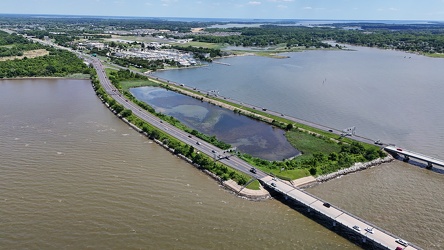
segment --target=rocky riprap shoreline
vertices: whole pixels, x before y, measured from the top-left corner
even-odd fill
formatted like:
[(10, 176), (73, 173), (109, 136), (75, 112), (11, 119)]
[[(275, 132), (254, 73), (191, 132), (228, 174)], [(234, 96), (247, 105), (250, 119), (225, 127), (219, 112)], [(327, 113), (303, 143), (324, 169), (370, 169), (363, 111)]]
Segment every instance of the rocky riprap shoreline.
[(318, 176), (316, 179), (319, 182), (324, 182), (338, 177), (344, 175), (367, 169), (373, 166), (379, 165), (381, 164), (390, 162), (394, 160), (394, 159), (390, 154), (383, 158), (379, 158), (372, 161), (363, 163), (359, 162), (348, 168), (339, 170), (339, 171), (325, 175)]

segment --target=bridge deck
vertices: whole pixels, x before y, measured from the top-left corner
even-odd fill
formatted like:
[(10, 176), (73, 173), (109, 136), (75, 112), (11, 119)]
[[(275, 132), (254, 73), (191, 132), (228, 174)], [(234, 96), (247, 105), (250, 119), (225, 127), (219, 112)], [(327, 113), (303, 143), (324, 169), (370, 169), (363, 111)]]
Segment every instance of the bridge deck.
[(399, 147), (393, 146), (388, 146), (384, 148), (386, 151), (395, 153), (408, 156), (412, 158), (418, 159), (432, 164), (444, 167), (444, 161), (436, 158), (425, 155), (408, 150)]
[[(332, 206), (328, 207), (324, 206), (324, 201), (304, 191), (294, 187), (278, 179), (274, 179), (269, 176), (259, 179), (266, 185), (278, 192), (279, 192), (303, 204), (309, 208), (320, 213), (329, 218), (337, 223), (349, 228), (351, 230), (353, 230), (364, 237), (380, 244), (388, 249), (395, 249), (400, 246), (404, 249), (420, 249), (420, 248), (410, 243), (406, 248), (395, 241), (400, 238), (372, 224), (337, 207)], [(358, 226), (359, 230), (354, 229), (353, 226)], [(372, 233), (368, 232), (371, 230)]]

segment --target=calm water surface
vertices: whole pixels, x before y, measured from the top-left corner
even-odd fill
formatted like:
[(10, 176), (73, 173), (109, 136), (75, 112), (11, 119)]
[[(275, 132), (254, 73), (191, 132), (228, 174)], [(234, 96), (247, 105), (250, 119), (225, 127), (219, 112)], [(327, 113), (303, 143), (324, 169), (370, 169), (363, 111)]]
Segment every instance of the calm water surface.
[[(7, 249), (40, 248), (47, 249), (126, 248), (169, 249), (251, 249), (255, 248), (292, 249), (356, 249), (348, 242), (276, 201), (250, 202), (238, 198), (220, 188), (210, 179), (132, 130), (109, 112), (94, 95), (89, 82), (64, 80), (0, 81), (0, 158), (0, 214), (1, 229), (0, 248)], [(360, 48), (357, 52), (319, 51), (291, 54), (291, 58), (280, 60), (266, 58), (250, 57), (223, 59), (233, 66), (212, 65), (208, 68), (165, 72), (158, 75), (206, 90), (217, 89), (224, 95), (330, 126), (341, 128), (355, 125), (359, 134), (392, 142), (417, 151), (443, 158), (444, 127), (442, 70), (444, 61), (399, 52)], [(442, 249), (444, 236), (444, 175), (400, 162), (393, 162), (312, 187), (309, 191), (426, 249)]]
[(444, 141), (444, 85), (442, 71), (444, 67), (444, 59), (431, 58), (395, 51), (387, 51), (369, 48), (354, 48), (358, 51), (312, 51), (285, 54), (291, 58), (277, 59), (249, 56), (221, 59), (232, 66), (213, 64), (207, 67), (181, 70), (174, 70), (159, 72), (154, 75), (204, 90), (218, 90), (221, 95), (317, 123), (340, 129), (355, 126), (357, 134), (395, 144), (440, 158), (444, 158), (444, 150), (442, 146)]
[[(437, 59), (396, 51), (387, 51), (369, 48), (350, 47), (357, 51), (313, 51), (286, 54), (291, 58), (283, 59), (276, 59), (248, 56), (220, 60), (232, 66), (214, 64), (204, 68), (158, 72), (157, 76), (205, 90), (219, 89), (221, 95), (311, 121), (340, 129), (356, 125), (358, 134), (371, 138), (377, 139), (442, 159), (444, 159), (444, 94), (444, 84), (442, 74), (444, 59)], [(444, 237), (444, 175), (396, 161), (390, 164), (383, 165), (322, 184), (307, 190), (371, 222), (427, 249), (444, 249)]]
[(216, 182), (131, 129), (108, 111), (94, 94), (89, 81), (67, 80), (2, 80), (0, 84), (0, 173), (0, 249), (231, 249), (358, 249), (351, 243), (276, 201), (252, 202), (239, 198), (220, 188)]
[(184, 124), (189, 127), (208, 135), (215, 135), (217, 138), (238, 148), (239, 151), (258, 157), (269, 160), (281, 160), (293, 157), (300, 153), (290, 145), (285, 136), (285, 131), (228, 110), (178, 93), (155, 87), (140, 87), (129, 90), (138, 99), (145, 102), (154, 108), (159, 112), (175, 117)]

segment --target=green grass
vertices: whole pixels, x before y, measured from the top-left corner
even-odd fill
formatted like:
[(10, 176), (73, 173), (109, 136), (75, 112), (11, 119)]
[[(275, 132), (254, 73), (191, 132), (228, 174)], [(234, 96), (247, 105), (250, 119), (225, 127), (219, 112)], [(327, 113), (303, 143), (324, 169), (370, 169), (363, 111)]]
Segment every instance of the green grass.
[(444, 54), (442, 53), (424, 53), (424, 55), (429, 57), (436, 58), (444, 58)]
[(131, 88), (146, 86), (150, 86), (157, 87), (160, 85), (156, 83), (149, 80), (130, 80), (128, 81), (121, 81), (119, 82), (122, 88), (122, 90), (127, 91)]
[(177, 43), (171, 43), (169, 44), (174, 45), (182, 47), (186, 47), (190, 46), (195, 47), (199, 47), (215, 49), (221, 49), (223, 46), (221, 44), (211, 43), (201, 42), (194, 41), (190, 42), (181, 44)]
[(271, 173), (277, 177), (284, 180), (293, 180), (308, 176), (310, 176), (308, 169), (299, 169), (289, 170), (285, 170), (282, 172), (279, 171), (281, 170), (277, 170), (273, 169), (272, 171), (271, 169)]
[(89, 79), (90, 77), (90, 75), (88, 74), (76, 73), (74, 74), (69, 75), (65, 76), (68, 78), (81, 79)]
[(245, 187), (252, 190), (260, 190), (260, 184), (258, 180), (256, 180), (250, 183), (250, 184)]
[(286, 133), (286, 137), (290, 144), (297, 148), (300, 151), (302, 151), (304, 156), (309, 156), (315, 153), (323, 153), (328, 155), (333, 152), (338, 152), (341, 150), (341, 146), (337, 143), (326, 140), (305, 132), (298, 130), (293, 130)]

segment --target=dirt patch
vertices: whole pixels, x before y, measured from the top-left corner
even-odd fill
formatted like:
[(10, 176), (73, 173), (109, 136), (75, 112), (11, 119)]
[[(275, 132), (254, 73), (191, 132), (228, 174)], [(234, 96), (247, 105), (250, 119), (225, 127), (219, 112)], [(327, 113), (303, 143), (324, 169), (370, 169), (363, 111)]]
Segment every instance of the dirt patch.
[(26, 57), (29, 58), (34, 58), (47, 55), (50, 54), (48, 53), (50, 52), (45, 49), (39, 49), (35, 50), (25, 51), (23, 54), (23, 56), (19, 56), (3, 57), (0, 58), (0, 61), (5, 61), (9, 60), (20, 59), (20, 60)]

